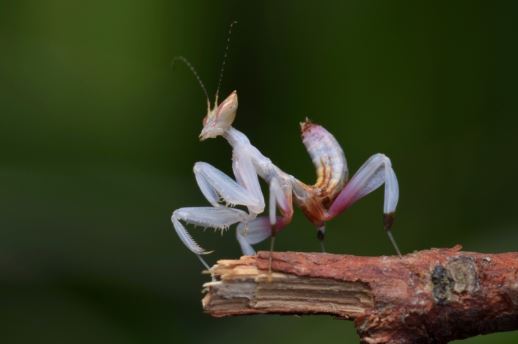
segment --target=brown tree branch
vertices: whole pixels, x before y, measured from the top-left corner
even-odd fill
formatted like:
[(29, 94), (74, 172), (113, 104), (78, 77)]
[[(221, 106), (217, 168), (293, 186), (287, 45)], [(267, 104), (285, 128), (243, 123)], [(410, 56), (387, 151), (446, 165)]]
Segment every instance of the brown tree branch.
[(221, 260), (211, 269), (217, 281), (206, 283), (203, 307), (208, 314), (218, 317), (252, 314), (328, 314), (344, 319), (353, 320), (362, 343), (443, 343), (480, 334), (518, 329), (518, 253), (486, 254), (460, 251), (461, 247), (457, 246), (451, 249), (435, 249), (416, 252), (402, 257), (362, 257), (347, 255), (289, 252), (274, 252), (272, 262), (273, 276), (267, 275), (269, 252), (260, 252), (254, 257), (243, 257), (238, 260)]

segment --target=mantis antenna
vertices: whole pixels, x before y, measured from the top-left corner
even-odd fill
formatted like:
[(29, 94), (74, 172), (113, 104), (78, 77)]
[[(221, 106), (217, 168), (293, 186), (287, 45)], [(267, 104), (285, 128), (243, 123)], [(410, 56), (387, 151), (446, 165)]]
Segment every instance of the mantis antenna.
[(222, 79), (224, 71), (226, 60), (227, 57), (230, 44), (231, 37), (232, 31), (233, 26), (239, 22), (235, 21), (234, 21), (230, 24), (227, 36), (226, 49), (225, 47), (224, 55), (220, 71), (220, 73), (215, 96), (215, 103), (217, 106), (218, 102), (219, 92)]
[(193, 74), (197, 80), (203, 91), (206, 97), (209, 112), (210, 110), (210, 102), (207, 90), (201, 79), (195, 69), (192, 65), (185, 57), (181, 56), (175, 56), (172, 61), (171, 65), (173, 68), (176, 62), (176, 61), (180, 61), (184, 63), (190, 70)]

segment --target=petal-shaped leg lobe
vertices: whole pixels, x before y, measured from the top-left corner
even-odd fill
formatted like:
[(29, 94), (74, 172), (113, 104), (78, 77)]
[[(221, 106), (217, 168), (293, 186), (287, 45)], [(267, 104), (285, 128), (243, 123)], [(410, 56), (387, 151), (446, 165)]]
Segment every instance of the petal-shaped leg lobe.
[(375, 154), (367, 160), (346, 185), (328, 210), (328, 214), (329, 220), (341, 213), (357, 201), (378, 188), (385, 183), (385, 189), (384, 212), (386, 214), (395, 212), (399, 196), (398, 183), (389, 158), (382, 154)]
[(220, 206), (219, 202), (220, 198), (228, 204), (231, 205), (242, 205), (250, 208), (256, 211), (262, 212), (260, 201), (250, 192), (240, 185), (226, 174), (207, 163), (201, 162), (197, 162), (194, 167), (195, 176), (201, 191), (210, 203), (215, 207)]
[(248, 223), (243, 223), (239, 224), (236, 231), (236, 235), (237, 239), (240, 244), (242, 251), (244, 255), (254, 255), (255, 251), (251, 245), (259, 243), (268, 238), (271, 234), (271, 227), (270, 223), (269, 218), (265, 216), (261, 216), (253, 220)]

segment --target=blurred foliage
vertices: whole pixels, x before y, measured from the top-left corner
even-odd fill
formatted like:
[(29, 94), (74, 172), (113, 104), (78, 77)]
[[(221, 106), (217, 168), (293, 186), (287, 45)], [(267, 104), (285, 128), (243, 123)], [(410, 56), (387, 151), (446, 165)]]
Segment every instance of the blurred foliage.
[[(324, 317), (301, 318), (272, 316), (211, 320), (200, 308), (201, 265), (181, 244), (172, 230), (169, 217), (177, 207), (207, 204), (195, 184), (191, 169), (195, 161), (206, 161), (230, 173), (230, 149), (222, 139), (200, 143), (197, 138), (206, 103), (194, 78), (184, 66), (171, 68), (172, 57), (183, 54), (194, 64), (212, 94), (215, 90), (229, 22), (238, 20), (222, 85), (223, 96), (237, 88), (241, 104), (235, 126), (246, 133), (256, 146), (285, 170), (310, 183), (315, 172), (299, 138), (298, 123), (306, 116), (328, 128), (342, 144), (353, 172), (373, 153), (384, 152), (391, 158), (400, 182), (401, 198), (394, 232), (404, 252), (463, 243), (465, 249), (492, 252), (518, 250), (517, 148), (518, 12), (517, 2), (455, 1), (261, 1), (109, 1), (0, 1), (0, 142), (1, 146), (0, 249), (0, 337), (3, 343), (199, 343), (309, 343), (322, 342), (349, 343), (358, 341), (351, 323)], [(377, 191), (328, 225), (327, 248), (332, 252), (374, 255), (394, 253), (381, 228), (382, 192)], [(278, 238), (278, 250), (319, 250), (314, 230), (298, 210), (293, 224)], [(223, 236), (192, 231), (205, 247), (217, 250), (209, 259), (238, 257), (239, 250), (232, 233)], [(465, 343), (517, 343), (518, 333), (505, 333), (470, 339)]]

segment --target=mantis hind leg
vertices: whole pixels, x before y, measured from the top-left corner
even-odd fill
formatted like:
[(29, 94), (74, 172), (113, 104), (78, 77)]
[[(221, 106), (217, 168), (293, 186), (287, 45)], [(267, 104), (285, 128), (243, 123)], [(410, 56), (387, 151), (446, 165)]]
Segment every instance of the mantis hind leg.
[(375, 154), (368, 159), (360, 168), (347, 184), (334, 201), (328, 211), (328, 220), (340, 214), (357, 201), (380, 187), (384, 184), (384, 203), (383, 207), (384, 221), (384, 228), (397, 254), (401, 257), (400, 251), (392, 234), (391, 230), (395, 212), (399, 196), (399, 189), (397, 179), (389, 158), (382, 154)]
[(325, 253), (326, 251), (324, 242), (325, 236), (325, 225), (321, 225), (323, 226), (318, 227), (317, 232), (317, 238), (319, 241), (322, 253)]

